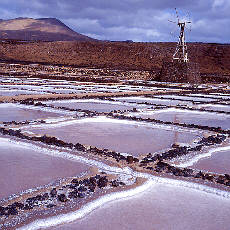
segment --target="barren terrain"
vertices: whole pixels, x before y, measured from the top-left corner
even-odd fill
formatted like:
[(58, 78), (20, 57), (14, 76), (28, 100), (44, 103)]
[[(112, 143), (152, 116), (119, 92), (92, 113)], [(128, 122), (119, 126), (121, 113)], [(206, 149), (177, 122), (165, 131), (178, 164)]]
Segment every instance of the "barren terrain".
[[(143, 43), (121, 42), (101, 42), (45, 42), (21, 43), (15, 42), (11, 44), (5, 42), (0, 44), (0, 50), (1, 60), (6, 61), (12, 61), (34, 63), (44, 63), (64, 65), (69, 65), (79, 67), (99, 68), (117, 70), (128, 70), (149, 71), (148, 79), (157, 80), (157, 76), (162, 66), (163, 60), (171, 58), (176, 46), (176, 43)], [(189, 43), (188, 46), (189, 54), (189, 58), (191, 62), (199, 63), (201, 75), (203, 82), (211, 81), (224, 82), (228, 82), (230, 74), (230, 45), (224, 44)]]

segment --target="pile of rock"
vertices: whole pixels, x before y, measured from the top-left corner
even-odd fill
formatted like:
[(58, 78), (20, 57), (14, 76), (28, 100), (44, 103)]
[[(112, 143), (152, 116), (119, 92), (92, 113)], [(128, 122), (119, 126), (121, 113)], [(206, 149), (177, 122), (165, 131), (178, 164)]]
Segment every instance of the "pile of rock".
[(180, 123), (168, 121), (164, 121), (155, 119), (147, 118), (143, 118), (132, 116), (126, 116), (122, 114), (113, 114), (112, 117), (117, 119), (124, 120), (128, 120), (137, 121), (153, 123), (169, 125), (174, 125), (183, 127), (188, 128), (192, 128), (197, 129), (210, 131), (215, 132), (222, 134), (226, 134), (230, 135), (230, 130), (224, 130), (220, 127), (213, 127), (201, 125), (192, 124)]
[(0, 217), (7, 217), (11, 215), (16, 215), (22, 212), (32, 210), (37, 207), (48, 209), (61, 205), (63, 203), (69, 202), (74, 200), (75, 202), (79, 199), (83, 199), (96, 192), (105, 188), (109, 189), (113, 187), (125, 186), (125, 183), (116, 179), (109, 180), (107, 176), (103, 174), (97, 174), (97, 175), (82, 179), (78, 178), (74, 178), (70, 183), (66, 184), (61, 187), (51, 187), (49, 191), (28, 198), (20, 202), (15, 202), (7, 206), (0, 206)]
[(160, 160), (161, 161), (157, 161), (154, 165), (145, 167), (148, 170), (154, 171), (158, 173), (163, 173), (170, 174), (177, 177), (190, 177), (196, 179), (200, 179), (204, 181), (214, 182), (215, 183), (224, 185), (230, 187), (230, 175), (226, 174), (222, 175), (223, 174), (217, 174), (206, 172), (199, 171), (189, 168), (181, 168), (173, 166), (168, 163), (164, 162)]
[(20, 129), (15, 130), (2, 127), (0, 127), (0, 132), (4, 135), (8, 135), (17, 137), (22, 139), (44, 143), (48, 145), (52, 145), (54, 146), (67, 148), (74, 149), (78, 151), (84, 152), (88, 153), (105, 157), (111, 158), (117, 161), (117, 162), (122, 161), (127, 163), (130, 164), (134, 163), (139, 162), (139, 159), (132, 156), (131, 155), (125, 156), (118, 152), (107, 150), (109, 149), (100, 149), (96, 147), (88, 146), (78, 143), (75, 144), (71, 143), (65, 142), (55, 137), (51, 136), (44, 135), (42, 136), (29, 136), (23, 133), (22, 133)]

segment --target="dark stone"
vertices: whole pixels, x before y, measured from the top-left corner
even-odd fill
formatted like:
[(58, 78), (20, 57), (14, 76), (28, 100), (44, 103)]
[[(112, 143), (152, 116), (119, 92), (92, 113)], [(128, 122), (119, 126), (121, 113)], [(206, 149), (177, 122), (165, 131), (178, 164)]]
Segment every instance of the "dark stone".
[(15, 208), (23, 209), (24, 205), (22, 203), (16, 202), (11, 205), (10, 206), (10, 207)]
[(182, 170), (178, 169), (179, 168), (174, 168), (172, 171), (173, 175), (178, 176), (183, 176), (183, 174)]
[(192, 169), (184, 168), (182, 172), (184, 177), (189, 177), (193, 176), (193, 170)]
[(173, 145), (172, 143), (172, 148), (178, 148), (179, 146), (179, 145), (174, 143)]
[(75, 189), (79, 186), (75, 184), (71, 184), (67, 186), (72, 189)]
[(204, 175), (200, 170), (195, 176), (195, 178), (203, 178), (204, 176)]
[(206, 179), (212, 181), (214, 177), (212, 175), (206, 174), (204, 175), (204, 179)]
[(127, 185), (123, 182), (119, 182), (120, 186), (124, 186)]
[(133, 160), (135, 163), (139, 162), (139, 159), (134, 157)]
[(7, 210), (8, 208), (7, 213), (9, 215), (17, 215), (18, 213), (17, 209), (15, 208), (17, 207), (8, 207)]
[(151, 170), (153, 170), (153, 167), (148, 166), (146, 169)]
[(52, 208), (56, 206), (55, 204), (49, 204), (45, 206), (48, 208)]
[(53, 188), (50, 193), (51, 197), (55, 197), (57, 195), (57, 191), (56, 188)]
[(79, 185), (79, 183), (78, 179), (75, 179), (75, 178), (70, 182), (76, 185)]
[(68, 194), (68, 196), (70, 199), (73, 198), (78, 198), (78, 191), (75, 190), (71, 192)]
[(96, 184), (90, 184), (89, 187), (90, 192), (94, 192), (96, 188)]
[(126, 157), (128, 164), (129, 164), (133, 163), (134, 159), (133, 156), (127, 156), (127, 159)]
[(40, 201), (44, 200), (43, 199), (43, 196), (41, 195), (37, 195), (35, 198), (34, 196), (35, 200)]
[(47, 200), (49, 198), (49, 194), (48, 193), (44, 193), (42, 199), (43, 200)]
[(168, 166), (168, 164), (164, 162), (160, 161), (158, 162), (156, 163), (158, 164), (156, 164), (158, 168), (162, 169), (163, 170), (167, 168)]
[(35, 197), (30, 197), (32, 198), (28, 198), (26, 201), (26, 203), (27, 203), (32, 206), (33, 206), (36, 200), (36, 198)]
[(230, 180), (230, 175), (226, 174), (224, 174), (226, 179), (229, 180)]
[(96, 180), (95, 177), (90, 177), (90, 179), (89, 179), (91, 184), (96, 184)]
[(0, 216), (6, 215), (5, 214), (5, 212), (6, 208), (1, 206), (0, 207)]
[(25, 210), (29, 210), (33, 209), (33, 206), (28, 204), (26, 204), (23, 209)]
[(84, 198), (85, 197), (84, 193), (78, 193), (78, 197), (80, 198)]
[(58, 196), (58, 200), (62, 202), (67, 202), (68, 200), (66, 196), (64, 195), (66, 194), (61, 194), (59, 195)]
[(95, 177), (95, 179), (100, 179), (101, 177), (98, 173)]
[(152, 156), (151, 152), (150, 154), (149, 152), (146, 157), (149, 158), (153, 157)]
[(88, 185), (91, 183), (89, 179), (84, 179), (83, 182), (83, 184), (87, 186)]
[(220, 184), (224, 184), (225, 183), (224, 179), (220, 176), (219, 176), (216, 181), (216, 182)]
[(225, 183), (226, 186), (230, 186), (230, 181), (229, 181)]
[(111, 183), (112, 186), (114, 187), (118, 187), (120, 184), (117, 180), (113, 180)]
[(105, 175), (104, 177), (102, 177), (98, 180), (97, 184), (99, 188), (102, 188), (107, 186), (108, 180)]
[(87, 188), (83, 186), (80, 186), (78, 189), (79, 192), (82, 192), (87, 191)]

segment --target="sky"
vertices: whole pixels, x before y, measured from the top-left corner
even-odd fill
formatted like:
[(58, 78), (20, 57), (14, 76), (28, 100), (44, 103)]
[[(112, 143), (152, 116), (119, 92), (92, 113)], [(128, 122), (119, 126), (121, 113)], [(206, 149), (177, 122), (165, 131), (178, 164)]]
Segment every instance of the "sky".
[(191, 21), (191, 27), (189, 24), (186, 31), (186, 40), (189, 42), (203, 42), (226, 43), (230, 43), (230, 0), (0, 0), (0, 19), (10, 19), (19, 17), (42, 18), (50, 17), (59, 19), (68, 26), (75, 31), (94, 38), (102, 40), (123, 41), (128, 40), (132, 40), (136, 42), (154, 42), (177, 41), (179, 33), (179, 29), (176, 24), (168, 21), (176, 21), (175, 7), (177, 8), (180, 18)]

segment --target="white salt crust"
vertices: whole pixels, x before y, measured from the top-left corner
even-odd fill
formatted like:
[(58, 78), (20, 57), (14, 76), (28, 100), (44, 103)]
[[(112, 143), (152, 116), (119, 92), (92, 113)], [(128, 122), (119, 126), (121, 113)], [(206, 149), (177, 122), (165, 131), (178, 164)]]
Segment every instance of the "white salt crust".
[(189, 182), (180, 181), (171, 179), (157, 177), (146, 174), (138, 173), (138, 176), (143, 176), (141, 177), (149, 178), (144, 184), (135, 188), (125, 191), (117, 192), (100, 197), (100, 198), (85, 205), (81, 208), (79, 210), (68, 213), (55, 216), (44, 219), (40, 219), (33, 222), (26, 226), (19, 228), (19, 230), (33, 230), (42, 229), (62, 224), (71, 222), (76, 220), (82, 218), (97, 208), (101, 207), (104, 204), (113, 201), (123, 199), (137, 195), (143, 192), (158, 183), (165, 184), (165, 183), (173, 186), (180, 187), (184, 187), (192, 189), (200, 192), (204, 192), (210, 195), (215, 195), (222, 199), (230, 199), (230, 193), (216, 189), (203, 185), (196, 184)]
[(129, 197), (135, 196), (148, 189), (152, 186), (159, 184), (167, 184), (178, 187), (184, 187), (192, 189), (197, 191), (204, 192), (210, 195), (214, 195), (222, 199), (230, 199), (230, 192), (224, 191), (204, 185), (189, 182), (166, 178), (157, 177), (149, 174), (136, 172), (132, 170), (128, 167), (121, 169), (123, 168), (112, 167), (97, 161), (88, 159), (65, 152), (61, 152), (53, 150), (50, 150), (27, 143), (19, 142), (5, 138), (0, 138), (0, 141), (5, 145), (17, 144), (26, 148), (31, 148), (46, 154), (71, 160), (83, 162), (92, 165), (96, 166), (108, 172), (119, 174), (124, 178), (125, 177), (130, 178), (130, 176), (135, 177), (140, 177), (148, 179), (144, 184), (135, 188), (126, 191), (118, 192), (110, 194), (103, 196), (98, 199), (87, 204), (80, 209), (76, 211), (65, 214), (58, 215), (53, 217), (37, 220), (27, 225), (18, 229), (23, 230), (31, 230), (47, 228), (49, 227), (71, 222), (83, 217), (91, 212), (95, 209), (108, 202)]
[(123, 120), (111, 118), (109, 118), (105, 116), (97, 116), (99, 117), (88, 118), (78, 119), (74, 119), (67, 121), (55, 123), (43, 124), (37, 124), (20, 127), (20, 129), (37, 128), (48, 128), (63, 127), (69, 125), (86, 123), (91, 122), (102, 123), (106, 122), (111, 123), (123, 124), (130, 125), (136, 125), (144, 127), (158, 128), (171, 131), (172, 130), (180, 131), (183, 132), (196, 133), (200, 135), (202, 135), (204, 132), (202, 130), (192, 129), (188, 129), (186, 128), (167, 125), (161, 124), (155, 124), (137, 121)]
[(204, 158), (210, 157), (213, 155), (211, 154), (217, 153), (223, 151), (230, 150), (230, 146), (223, 146), (225, 147), (220, 147), (214, 148), (209, 150), (208, 152), (199, 154), (185, 162), (181, 163), (176, 166), (181, 167), (188, 167), (193, 165), (199, 161), (200, 160)]

